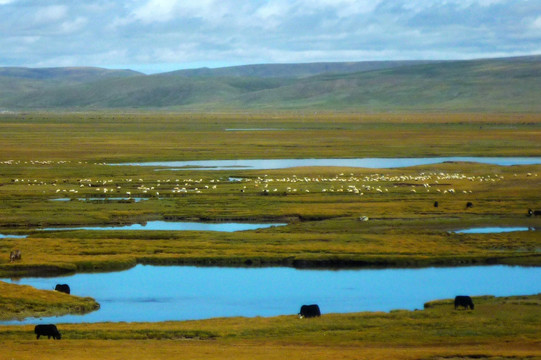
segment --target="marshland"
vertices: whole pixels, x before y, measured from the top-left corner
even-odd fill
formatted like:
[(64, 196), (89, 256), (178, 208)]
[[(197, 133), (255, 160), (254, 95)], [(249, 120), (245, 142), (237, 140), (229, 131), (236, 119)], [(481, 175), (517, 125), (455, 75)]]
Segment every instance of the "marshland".
[[(508, 265), (538, 268), (541, 264), (541, 218), (527, 213), (541, 208), (541, 116), (534, 114), (425, 113), (379, 114), (294, 112), (241, 113), (93, 112), (71, 113), (30, 112), (0, 115), (0, 279), (1, 320), (44, 317), (101, 311), (92, 295), (74, 296), (16, 284), (27, 278), (121, 271), (144, 265), (251, 268), (278, 267), (319, 270), (352, 270)], [(35, 341), (32, 325), (1, 325), (0, 330), (6, 358), (32, 358), (38, 352), (54, 358), (170, 358), (181, 353), (193, 358), (309, 358), (420, 358), (540, 358), (541, 310), (538, 288), (527, 294), (474, 294), (475, 310), (454, 310), (450, 300), (434, 298), (424, 307), (369, 312), (360, 305), (355, 311), (327, 313), (316, 319), (297, 319), (298, 308), (277, 316), (221, 317), (194, 321), (93, 323), (57, 324), (63, 336), (61, 341)], [(268, 169), (215, 168), (207, 169), (125, 165), (121, 164), (164, 161), (295, 159), (429, 158), (461, 157), (532, 158), (532, 162), (521, 166), (455, 161), (403, 167), (309, 166)], [(240, 231), (163, 229), (143, 231), (144, 226), (152, 223), (261, 224), (262, 228)], [(518, 228), (522, 231), (460, 232), (471, 228)], [(10, 262), (9, 253), (20, 249), (22, 259)], [(139, 230), (114, 228), (138, 223)]]

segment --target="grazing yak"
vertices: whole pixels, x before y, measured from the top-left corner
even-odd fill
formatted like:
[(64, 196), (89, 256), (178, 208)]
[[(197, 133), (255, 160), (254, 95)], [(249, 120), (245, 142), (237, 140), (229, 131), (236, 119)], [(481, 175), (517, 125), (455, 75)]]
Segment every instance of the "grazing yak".
[(468, 208), (472, 208), (473, 207), (473, 203), (471, 202), (467, 202), (466, 205), (467, 210)]
[(57, 328), (54, 324), (47, 324), (45, 325), (36, 325), (34, 331), (36, 335), (36, 338), (39, 339), (41, 335), (46, 336), (47, 336), (49, 340), (52, 336), (54, 338), (53, 339), (57, 340), (61, 339), (61, 335)]
[(70, 294), (70, 288), (68, 284), (57, 284), (55, 288), (56, 291), (62, 292), (68, 294)]
[(465, 307), (463, 308), (468, 309), (468, 307), (472, 310), (474, 309), (474, 305), (472, 300), (470, 296), (466, 296), (460, 295), (455, 297), (454, 304), (455, 309), (456, 309), (460, 306), (461, 307)]
[(528, 209), (528, 216), (541, 216), (541, 210), (536, 210)]
[(435, 201), (434, 203), (434, 207), (437, 208), (439, 205), (438, 201)]
[(317, 304), (314, 304), (310, 305), (302, 305), (300, 310), (299, 317), (302, 318), (306, 318), (317, 317), (321, 316), (320, 308)]

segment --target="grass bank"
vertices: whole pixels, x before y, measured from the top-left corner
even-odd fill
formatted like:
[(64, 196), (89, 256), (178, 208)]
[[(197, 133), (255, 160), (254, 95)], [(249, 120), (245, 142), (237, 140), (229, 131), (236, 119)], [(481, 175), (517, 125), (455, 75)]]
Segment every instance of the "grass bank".
[[(527, 208), (538, 209), (541, 202), (541, 166), (497, 166), (467, 163), (448, 163), (401, 169), (303, 168), (262, 171), (157, 172), (150, 168), (89, 166), (84, 164), (24, 165), (13, 164), (0, 166), (12, 174), (0, 176), (0, 234), (7, 236), (0, 239), (0, 276), (26, 276), (88, 271), (110, 271), (128, 268), (138, 263), (240, 266), (351, 267), (379, 266), (412, 267), (442, 265), (487, 264), (541, 265), (539, 233), (541, 218), (527, 215)], [(236, 222), (288, 222), (287, 226), (240, 232), (184, 231), (128, 231), (100, 230), (44, 231), (46, 227), (139, 224), (150, 220)], [(486, 226), (519, 227), (527, 231), (481, 234), (459, 234), (455, 230)], [(20, 249), (23, 255), (21, 261), (9, 262), (9, 252)], [(138, 202), (120, 199), (126, 195), (143, 200)], [(27, 235), (27, 238), (9, 237), (9, 234)], [(241, 180), (228, 181), (232, 175)], [(51, 201), (60, 197), (69, 201)]]
[(69, 314), (84, 314), (99, 309), (99, 304), (91, 298), (85, 297), (85, 298), (74, 296), (51, 290), (52, 291), (38, 290), (29, 286), (10, 284), (0, 281), (0, 321), (22, 319), (29, 317), (40, 317), (59, 316)]
[(0, 334), (3, 340), (3, 354), (8, 358), (29, 359), (37, 353), (59, 359), (79, 358), (121, 359), (167, 359), (177, 356), (212, 359), (234, 358), (239, 359), (282, 359), (290, 355), (300, 359), (328, 359), (337, 357), (347, 359), (470, 359), (496, 359), (527, 358), (536, 359), (541, 357), (541, 295), (497, 298), (489, 296), (474, 298), (475, 310), (454, 310), (451, 299), (431, 302), (424, 310), (414, 311), (397, 310), (386, 313), (323, 314), (320, 318), (300, 319), (293, 315), (268, 318), (225, 318), (197, 321), (144, 323), (58, 324), (63, 340), (36, 340), (31, 326), (0, 326)]

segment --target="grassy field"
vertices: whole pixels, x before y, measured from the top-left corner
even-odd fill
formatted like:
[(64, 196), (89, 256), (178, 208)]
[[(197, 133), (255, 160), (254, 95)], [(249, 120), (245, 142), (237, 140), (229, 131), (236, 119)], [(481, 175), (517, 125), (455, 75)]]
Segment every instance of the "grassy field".
[[(216, 159), (308, 158), (407, 157), (444, 156), (540, 156), (541, 116), (537, 114), (449, 114), (435, 113), (413, 114), (348, 114), (300, 112), (292, 113), (200, 114), (195, 113), (181, 114), (155, 113), (130, 114), (104, 113), (25, 113), (0, 116), (0, 153), (3, 160), (38, 160), (107, 162)], [(273, 131), (227, 131), (227, 129), (277, 129)]]
[(84, 314), (98, 309), (99, 305), (93, 299), (67, 295), (61, 292), (38, 290), (28, 286), (22, 286), (0, 282), (0, 320), (23, 319), (30, 316), (49, 316), (67, 314)]
[[(528, 114), (368, 114), (185, 114), (30, 113), (0, 116), (0, 235), (27, 235), (28, 238), (0, 237), (0, 277), (10, 277), (124, 269), (139, 263), (244, 266), (274, 265), (304, 267), (430, 266), (435, 265), (491, 264), (541, 265), (540, 230), (490, 234), (457, 234), (453, 230), (486, 226), (517, 226), (541, 229), (541, 217), (527, 217), (527, 209), (541, 209), (541, 165), (497, 166), (468, 163), (449, 163), (398, 169), (310, 168), (267, 170), (156, 171), (148, 167), (108, 166), (112, 162), (209, 159), (406, 157), (439, 156), (541, 156), (541, 116)], [(191, 358), (376, 358), (418, 358), (427, 359), (540, 357), (538, 296), (525, 301), (485, 298), (478, 310), (453, 312), (446, 303), (419, 312), (330, 315), (304, 323), (293, 317), (262, 319), (217, 319), (205, 321), (159, 324), (62, 325), (65, 336), (61, 342), (33, 341), (31, 327), (0, 327), (7, 360), (35, 357), (38, 351), (53, 358), (155, 358), (169, 358), (181, 354)], [(287, 226), (235, 233), (154, 231), (42, 231), (47, 227), (142, 223), (154, 220), (288, 222)], [(79, 300), (60, 294), (46, 295), (1, 282), (2, 319), (42, 313), (44, 308), (55, 314), (82, 310)], [(22, 260), (9, 263), (9, 251), (21, 249)], [(253, 129), (249, 131), (232, 131), (228, 129)], [(89, 298), (84, 306), (93, 306)]]
[(207, 359), (283, 359), (289, 357), (296, 359), (521, 359), (541, 359), (541, 295), (535, 296), (501, 298), (487, 297), (474, 298), (475, 310), (454, 310), (451, 300), (435, 301), (427, 304), (425, 310), (415, 311), (400, 310), (382, 313), (323, 314), (320, 318), (299, 319), (295, 316), (284, 316), (269, 318), (225, 318), (197, 321), (150, 323), (59, 324), (58, 328), (62, 334), (62, 340), (35, 339), (32, 326), (0, 326), (3, 347), (2, 356), (7, 359), (33, 359), (39, 353), (42, 357), (60, 359), (168, 359), (172, 358)]

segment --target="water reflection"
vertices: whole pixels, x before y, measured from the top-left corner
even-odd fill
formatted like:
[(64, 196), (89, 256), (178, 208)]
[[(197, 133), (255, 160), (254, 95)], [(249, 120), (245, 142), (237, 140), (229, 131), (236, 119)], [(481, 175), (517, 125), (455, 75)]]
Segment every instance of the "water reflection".
[(246, 160), (213, 160), (152, 162), (112, 164), (110, 165), (142, 166), (159, 167), (166, 167), (170, 170), (221, 170), (234, 169), (238, 170), (251, 169), (277, 169), (308, 166), (341, 167), (384, 168), (410, 167), (414, 166), (434, 164), (446, 162), (474, 162), (488, 164), (507, 166), (516, 165), (522, 165), (541, 164), (541, 157), (435, 157), (431, 158), (367, 158), (345, 159), (268, 159)]
[(27, 238), (27, 235), (18, 235), (4, 234), (0, 234), (0, 239), (7, 238), (13, 238), (18, 239)]
[(118, 201), (126, 201), (138, 203), (139, 202), (149, 200), (149, 198), (129, 197), (113, 197), (109, 198), (105, 197), (93, 197), (89, 198), (79, 198), (75, 199), (69, 198), (59, 198), (49, 199), (49, 201), (60, 202), (68, 202), (73, 200), (82, 201), (99, 202)]
[(454, 231), (456, 233), (473, 234), (480, 233), (478, 234), (495, 233), (513, 232), (528, 231), (535, 231), (535, 228), (529, 227), (479, 227), (477, 228), (473, 228)]
[(203, 222), (180, 222), (158, 221), (150, 221), (143, 224), (135, 224), (112, 226), (92, 226), (70, 227), (66, 227), (46, 228), (41, 230), (48, 231), (77, 230), (140, 230), (157, 231), (161, 230), (166, 231), (207, 231), (230, 232), (253, 230), (278, 226), (284, 226), (288, 224), (284, 223), (246, 223), (224, 222), (217, 223)]
[(541, 267), (484, 266), (455, 268), (332, 270), (299, 270), (291, 268), (235, 268), (174, 266), (168, 267), (139, 265), (127, 271), (111, 273), (83, 274), (57, 278), (24, 278), (16, 283), (31, 285), (37, 288), (52, 290), (57, 283), (69, 283), (73, 295), (94, 297), (101, 305), (100, 310), (84, 315), (42, 319), (27, 319), (25, 323), (48, 322), (156, 321), (198, 319), (235, 316), (274, 316), (284, 314), (296, 314), (302, 304), (318, 303), (323, 313), (340, 313), (364, 311), (388, 311), (394, 309), (422, 309), (425, 302), (436, 299), (451, 298), (458, 294), (508, 296), (541, 293)]

